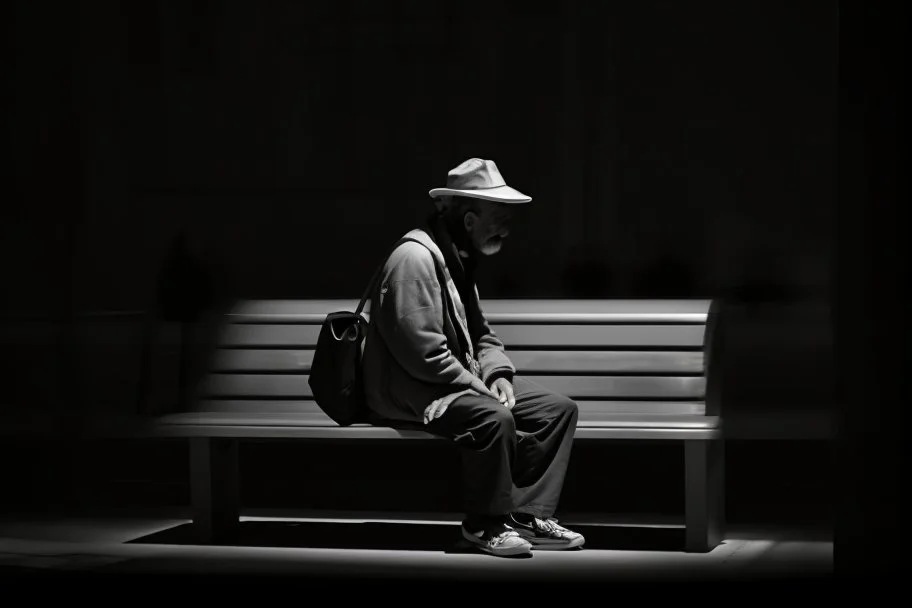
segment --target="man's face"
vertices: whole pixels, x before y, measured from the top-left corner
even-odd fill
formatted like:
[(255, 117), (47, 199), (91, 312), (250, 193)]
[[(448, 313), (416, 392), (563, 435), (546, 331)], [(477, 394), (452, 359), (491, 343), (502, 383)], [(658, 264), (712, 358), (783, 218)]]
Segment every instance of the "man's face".
[(479, 213), (469, 212), (463, 217), (464, 226), (475, 249), (484, 255), (493, 255), (499, 252), (505, 239), (509, 234), (510, 223), (513, 213), (510, 205), (501, 203), (479, 200)]

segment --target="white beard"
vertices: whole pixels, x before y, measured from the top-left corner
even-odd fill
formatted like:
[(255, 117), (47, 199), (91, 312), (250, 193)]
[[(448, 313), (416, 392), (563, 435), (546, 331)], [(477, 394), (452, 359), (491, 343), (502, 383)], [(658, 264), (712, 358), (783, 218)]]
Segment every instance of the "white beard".
[(493, 255), (499, 252), (502, 247), (502, 241), (499, 240), (495, 241), (488, 241), (480, 248), (480, 252), (484, 255), (488, 256)]

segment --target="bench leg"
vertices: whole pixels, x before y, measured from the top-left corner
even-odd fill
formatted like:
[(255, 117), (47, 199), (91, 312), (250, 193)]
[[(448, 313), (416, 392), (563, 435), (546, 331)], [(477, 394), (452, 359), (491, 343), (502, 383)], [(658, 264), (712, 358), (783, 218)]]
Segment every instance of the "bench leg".
[(722, 440), (685, 440), (685, 518), (686, 532), (685, 551), (690, 552), (710, 552), (723, 540), (725, 522), (724, 503), (724, 445)]
[(191, 438), (190, 443), (191, 494), (194, 539), (197, 543), (206, 544), (231, 539), (236, 532), (239, 524), (238, 441), (234, 439), (214, 438)]

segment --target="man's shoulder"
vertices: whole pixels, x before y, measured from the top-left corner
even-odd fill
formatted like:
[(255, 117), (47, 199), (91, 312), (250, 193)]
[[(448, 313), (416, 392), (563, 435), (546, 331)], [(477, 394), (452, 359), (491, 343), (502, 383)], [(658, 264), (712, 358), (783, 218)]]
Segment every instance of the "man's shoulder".
[[(435, 266), (434, 255), (429, 246), (414, 240), (406, 240), (398, 244), (390, 255), (385, 267), (387, 273), (401, 274), (406, 273), (435, 274)], [(420, 235), (409, 233), (402, 238), (410, 238), (418, 237), (421, 241)]]

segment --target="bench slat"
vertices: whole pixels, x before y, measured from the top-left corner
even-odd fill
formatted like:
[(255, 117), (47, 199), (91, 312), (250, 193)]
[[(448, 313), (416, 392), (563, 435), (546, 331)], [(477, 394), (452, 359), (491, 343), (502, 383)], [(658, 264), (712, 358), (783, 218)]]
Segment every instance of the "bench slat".
[[(586, 322), (705, 322), (710, 306), (710, 300), (588, 300), (534, 299), (483, 299), (480, 306), (491, 323), (542, 320), (553, 322), (577, 321)], [(229, 319), (236, 321), (275, 322), (290, 321), (320, 323), (327, 313), (343, 310), (355, 311), (358, 301), (351, 299), (325, 299), (321, 300), (250, 300), (238, 303), (228, 314)], [(365, 310), (370, 311), (370, 301)]]
[[(332, 429), (316, 427), (274, 426), (230, 426), (226, 425), (198, 426), (189, 424), (153, 426), (132, 430), (135, 435), (144, 437), (149, 436), (178, 438), (201, 437), (267, 440), (274, 439), (318, 440), (327, 442), (368, 441), (386, 442), (392, 440), (411, 440), (440, 441), (442, 440), (422, 431), (408, 431), (379, 427)], [(717, 428), (704, 429), (698, 428), (653, 428), (584, 426), (578, 428), (575, 434), (575, 440), (637, 440), (668, 441), (710, 440), (721, 437), (721, 430)], [(124, 431), (120, 431), (117, 436), (123, 436)]]
[[(705, 393), (705, 377), (639, 376), (533, 376), (533, 380), (544, 387), (572, 398), (618, 398), (701, 399)], [(210, 374), (200, 386), (201, 395), (213, 397), (249, 397), (304, 398), (313, 396), (308, 381), (309, 376), (305, 374)]]
[[(528, 347), (562, 348), (610, 348), (665, 347), (670, 349), (687, 348), (699, 348), (703, 346), (705, 325), (503, 325), (494, 329), (508, 348)], [(224, 347), (297, 347), (302, 348), (315, 347), (320, 329), (320, 325), (264, 324), (232, 324), (224, 328), (218, 344)]]
[[(158, 424), (180, 425), (184, 424), (199, 425), (264, 426), (290, 426), (341, 429), (350, 427), (340, 427), (322, 413), (296, 414), (266, 413), (257, 413), (235, 414), (218, 412), (200, 413), (189, 413), (166, 415), (157, 420)], [(606, 414), (580, 422), (587, 426), (662, 428), (714, 428), (718, 423), (717, 417), (698, 415), (645, 415), (631, 413), (625, 414)], [(354, 428), (368, 428), (369, 425), (354, 425)]]
[[(443, 441), (422, 430), (401, 430), (384, 427), (357, 425), (346, 427), (310, 423), (302, 419), (265, 418), (241, 419), (201, 417), (193, 418), (191, 413), (162, 417), (153, 424), (135, 430), (137, 434), (177, 437), (224, 437), (268, 439), (275, 438), (315, 439), (332, 441), (363, 440), (389, 441), (405, 439)], [(657, 418), (630, 416), (608, 420), (580, 422), (574, 437), (579, 440), (596, 439), (640, 439), (663, 440), (709, 439), (721, 436), (718, 418), (705, 416)]]
[[(703, 352), (686, 351), (670, 352), (568, 351), (508, 351), (508, 356), (521, 373), (575, 372), (582, 373), (636, 373), (699, 374), (704, 372)], [(314, 353), (314, 349), (224, 349), (216, 351), (210, 369), (221, 372), (235, 371), (250, 372), (309, 372)]]
[[(705, 403), (701, 401), (630, 401), (616, 400), (606, 401), (602, 400), (592, 401), (584, 400), (578, 402), (581, 421), (602, 413), (617, 414), (632, 413), (646, 415), (705, 415)], [(193, 409), (198, 412), (221, 413), (235, 415), (251, 413), (271, 413), (284, 415), (297, 414), (305, 415), (314, 414), (325, 416), (314, 400), (244, 400), (215, 399), (198, 401)]]

